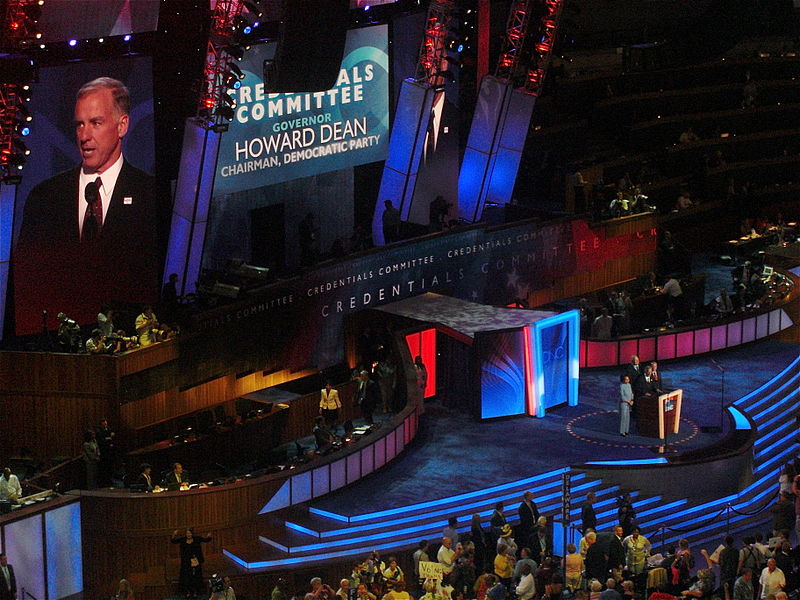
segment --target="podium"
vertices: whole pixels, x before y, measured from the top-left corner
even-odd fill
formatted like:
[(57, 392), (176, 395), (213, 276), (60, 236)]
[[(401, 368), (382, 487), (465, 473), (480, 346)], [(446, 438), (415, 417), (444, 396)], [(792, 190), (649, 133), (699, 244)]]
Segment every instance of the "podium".
[(682, 389), (677, 389), (657, 396), (647, 396), (639, 399), (637, 409), (637, 421), (638, 433), (643, 436), (664, 439), (670, 433), (675, 434), (679, 431), (682, 402)]

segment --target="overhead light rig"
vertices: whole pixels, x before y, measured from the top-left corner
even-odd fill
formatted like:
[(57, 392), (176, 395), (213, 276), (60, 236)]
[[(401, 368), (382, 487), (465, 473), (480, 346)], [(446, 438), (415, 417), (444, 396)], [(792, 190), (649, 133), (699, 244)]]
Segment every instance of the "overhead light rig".
[(554, 47), (565, 0), (544, 0), (545, 13), (541, 20), (541, 35), (539, 40), (534, 46), (524, 87), (526, 93), (538, 97), (541, 91)]
[(211, 27), (207, 46), (201, 93), (198, 101), (197, 119), (205, 128), (220, 132), (227, 130), (229, 121), (233, 119), (236, 107), (235, 97), (230, 93), (240, 87), (244, 74), (236, 63), (240, 60), (255, 38), (262, 12), (258, 4), (249, 0), (217, 0), (211, 19)]
[(533, 0), (514, 0), (509, 13), (502, 45), (495, 72), (495, 77), (504, 80), (511, 80), (514, 75), (520, 63), (530, 21), (531, 7)]
[(30, 133), (30, 122), (32, 118), (25, 105), (30, 99), (30, 85), (34, 72), (32, 59), (26, 53), (34, 48), (41, 35), (37, 28), (44, 0), (6, 0), (2, 17), (2, 30), (0, 30), (0, 47), (4, 53), (0, 57), (0, 177), (5, 184), (18, 184), (21, 179), (21, 171), (30, 152), (22, 139)]
[(453, 16), (455, 2), (451, 0), (431, 0), (428, 10), (423, 38), (416, 70), (415, 81), (419, 83), (426, 83), (432, 87), (439, 88), (444, 86), (445, 81), (454, 79), (452, 73), (448, 71), (448, 46), (447, 42)]

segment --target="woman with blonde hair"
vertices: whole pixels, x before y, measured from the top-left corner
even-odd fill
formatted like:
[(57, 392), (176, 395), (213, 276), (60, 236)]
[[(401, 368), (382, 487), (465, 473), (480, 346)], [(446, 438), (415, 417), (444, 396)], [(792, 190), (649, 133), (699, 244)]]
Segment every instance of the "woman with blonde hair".
[(578, 553), (575, 545), (571, 543), (567, 545), (567, 553), (562, 562), (562, 566), (565, 572), (565, 583), (570, 592), (574, 592), (580, 588), (584, 566), (584, 559), (582, 555)]

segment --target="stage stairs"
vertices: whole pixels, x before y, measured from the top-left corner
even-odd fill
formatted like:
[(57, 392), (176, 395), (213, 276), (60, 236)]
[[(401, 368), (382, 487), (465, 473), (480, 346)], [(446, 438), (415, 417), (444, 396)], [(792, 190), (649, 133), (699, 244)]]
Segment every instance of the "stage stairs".
[[(249, 545), (225, 547), (224, 554), (240, 566), (255, 571), (277, 570), (326, 562), (354, 561), (376, 548), (385, 555), (393, 551), (412, 549), (424, 538), (438, 545), (442, 530), (451, 516), (458, 518), (458, 532), (469, 532), (472, 513), (478, 512), (486, 529), (495, 504), (503, 501), (506, 518), (513, 526), (517, 521), (516, 511), (524, 491), (532, 490), (540, 512), (549, 518), (560, 517), (563, 468), (483, 489), (434, 500), (363, 514), (348, 514), (321, 510), (313, 504), (301, 505), (262, 515), (256, 541)], [(656, 551), (660, 551), (662, 542), (670, 546), (684, 536), (696, 547), (716, 548), (727, 532), (737, 535), (764, 525), (770, 514), (762, 509), (775, 501), (779, 472), (784, 463), (794, 458), (800, 449), (797, 424), (800, 402), (800, 362), (799, 358), (768, 382), (732, 404), (751, 419), (756, 429), (753, 482), (737, 494), (711, 500), (640, 494), (635, 488), (636, 468), (630, 467), (631, 489), (622, 489), (573, 469), (571, 473), (571, 519), (573, 526), (580, 527), (580, 507), (589, 491), (595, 491), (599, 531), (608, 530), (617, 522), (617, 497), (627, 490), (631, 493), (638, 523)]]

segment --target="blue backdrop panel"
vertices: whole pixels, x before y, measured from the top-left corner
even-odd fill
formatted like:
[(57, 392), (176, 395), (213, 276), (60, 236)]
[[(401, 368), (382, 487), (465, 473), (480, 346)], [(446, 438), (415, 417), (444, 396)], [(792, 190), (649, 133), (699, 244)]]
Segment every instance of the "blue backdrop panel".
[(489, 176), (490, 168), (504, 110), (512, 89), (510, 84), (489, 76), (482, 79), (481, 84), (459, 177), (459, 217), (469, 222), (479, 221), (483, 209), (486, 182)]
[(13, 227), (14, 211), (17, 186), (13, 185), (0, 184), (0, 339), (2, 339), (3, 329), (2, 325), (5, 321), (5, 314), (8, 280), (10, 268), (11, 250), (11, 242), (13, 234)]
[(525, 414), (525, 398), (524, 345), (522, 330), (506, 332), (496, 332), (477, 335), (475, 342), (480, 362), (480, 372), (481, 400), (480, 415), (483, 419)]
[(511, 199), (529, 125), (536, 98), (519, 90), (514, 90), (511, 94), (507, 109), (503, 117), (503, 124), (496, 153), (496, 159), (490, 174), (487, 189), (486, 201), (501, 204), (508, 203)]
[(186, 121), (181, 161), (174, 202), (169, 244), (165, 261), (164, 280), (166, 281), (171, 273), (177, 273), (179, 277), (179, 296), (195, 291), (195, 284), (199, 278), (210, 203), (213, 190), (216, 161), (219, 150), (221, 134), (205, 129), (191, 119)]
[(59, 600), (83, 591), (82, 565), (81, 520), (80, 503), (76, 502), (50, 511), (45, 514), (45, 530), (47, 553), (47, 566), (48, 600)]
[(18, 589), (25, 588), (26, 592), (38, 599), (46, 599), (45, 588), (44, 547), (42, 531), (43, 523), (43, 515), (41, 513), (10, 523), (3, 527), (5, 542), (4, 550), (8, 557), (8, 562), (14, 566)]
[(383, 245), (382, 217), (386, 200), (392, 201), (396, 208), (400, 209), (402, 219), (407, 219), (410, 208), (426, 135), (431, 115), (431, 109), (434, 97), (433, 89), (427, 85), (416, 83), (408, 78), (402, 84), (389, 144), (389, 151), (385, 164), (372, 224), (373, 242), (378, 245)]

